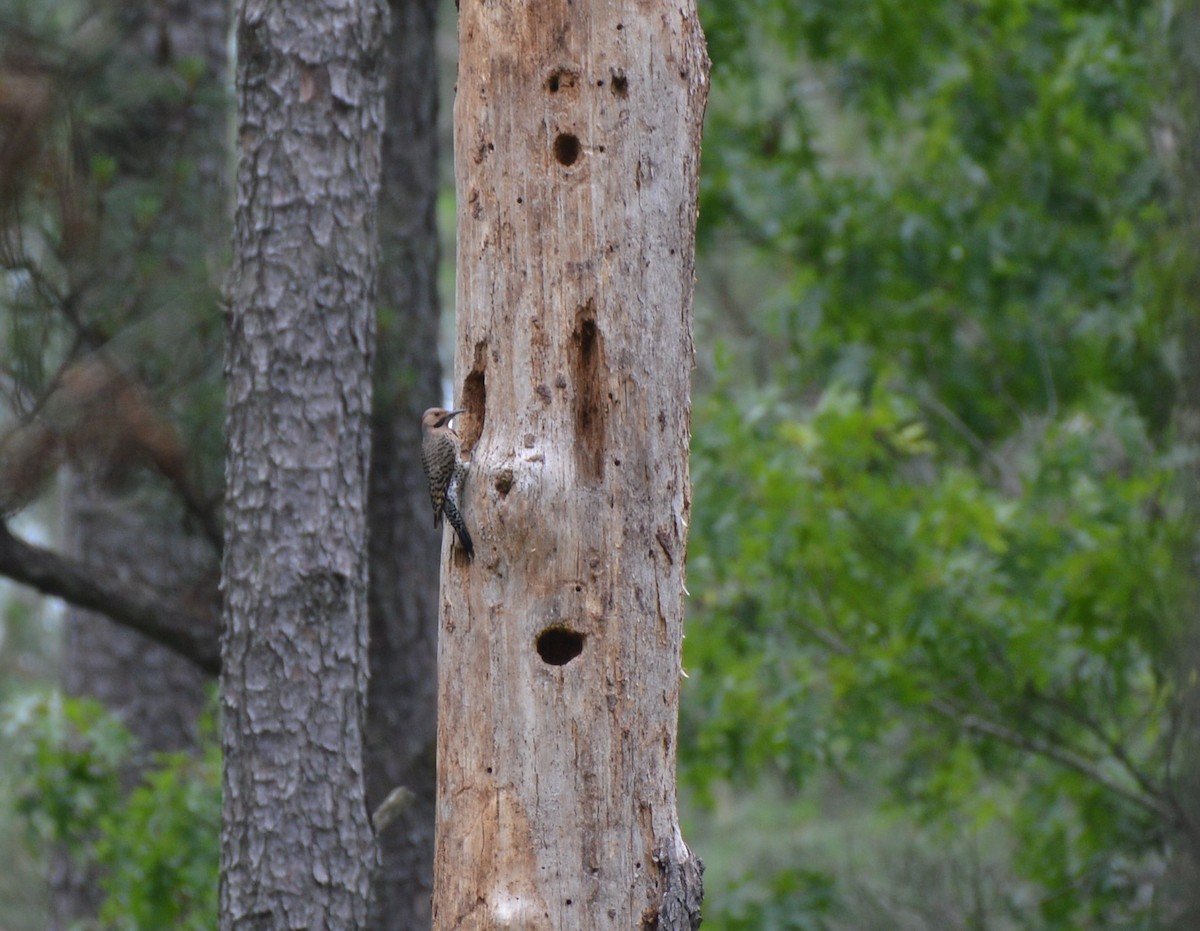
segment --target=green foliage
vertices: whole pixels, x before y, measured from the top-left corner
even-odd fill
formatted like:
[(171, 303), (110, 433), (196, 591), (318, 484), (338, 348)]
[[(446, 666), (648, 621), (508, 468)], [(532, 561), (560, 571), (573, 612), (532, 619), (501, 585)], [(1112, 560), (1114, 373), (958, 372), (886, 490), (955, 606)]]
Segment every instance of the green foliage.
[(154, 392), (156, 400), (187, 433), (194, 477), (205, 490), (219, 484), (220, 419), (210, 415), (221, 406), (219, 290), (222, 282), (226, 219), (217, 179), (227, 156), (223, 131), (227, 102), (223, 76), (208, 74), (201, 58), (175, 56), (165, 44), (158, 55), (146, 55), (147, 24), (133, 11), (85, 0), (56, 3), (0, 0), (0, 81), (16, 88), (0, 129), (6, 139), (0, 171), (0, 357), (11, 416), (29, 416), (71, 362), (98, 350)]
[(161, 756), (142, 782), (101, 825), (95, 853), (97, 862), (105, 870), (102, 885), (105, 897), (99, 916), (102, 926), (123, 931), (168, 928), (199, 931), (216, 926), (220, 809), (220, 757), (217, 741), (209, 739), (204, 757), (197, 759), (184, 753)]
[[(1173, 557), (1182, 527), (1160, 513), (1172, 476), (1154, 460), (1138, 419), (1105, 395), (1067, 422), (1042, 425), (1006, 469), (1019, 494), (1005, 493), (964, 467), (936, 458), (913, 405), (881, 389), (867, 399), (835, 385), (810, 409), (792, 410), (779, 398), (751, 408), (712, 398), (698, 412), (694, 470), (697, 492), (690, 570), (694, 609), (704, 618), (704, 629), (687, 640), (693, 678), (708, 700), (696, 744), (706, 758), (723, 763), (730, 777), (771, 764), (796, 780), (817, 763), (842, 765), (856, 744), (880, 738), (894, 725), (891, 707), (936, 704), (946, 722), (929, 742), (914, 736), (913, 783), (931, 778), (919, 761), (955, 745), (964, 715), (951, 709), (974, 709), (986, 695), (993, 722), (1027, 732), (1031, 714), (1051, 718), (1038, 729), (1061, 734), (1073, 715), (1103, 721), (1117, 703), (1130, 702), (1129, 713), (1159, 709), (1167, 694), (1169, 617), (1162, 610), (1173, 601)], [(1002, 767), (1008, 755), (992, 750), (985, 763)], [(1143, 725), (1138, 744), (1152, 744), (1156, 731)]]
[[(709, 0), (702, 8), (715, 66), (702, 181), (701, 288), (722, 303), (700, 309), (711, 346), (693, 431), (694, 512), (691, 533), (682, 774), (701, 803), (716, 804), (717, 788), (730, 782), (751, 792), (767, 774), (804, 787), (832, 776), (868, 780), (870, 804), (936, 825), (1005, 832), (1010, 888), (999, 895), (1013, 928), (1158, 927), (1162, 909), (1144, 894), (1166, 851), (1187, 843), (1168, 771), (1185, 691), (1177, 681), (1190, 589), (1179, 558), (1192, 544), (1192, 516), (1181, 495), (1180, 471), (1194, 468), (1194, 453), (1175, 437), (1182, 314), (1171, 237), (1180, 235), (1153, 132), (1162, 116), (1163, 21), (1158, 4), (1017, 0), (913, 5), (884, 0), (845, 3)], [(828, 920), (850, 893), (836, 881), (810, 904), (795, 889), (756, 894), (763, 905), (792, 900), (791, 921)], [(777, 865), (780, 877), (829, 876), (837, 871), (823, 861)], [(748, 927), (726, 910), (717, 927)], [(749, 274), (756, 287), (741, 294), (736, 279)]]
[(17, 810), (27, 818), (34, 839), (66, 845), (75, 855), (83, 855), (101, 820), (119, 806), (122, 793), (120, 771), (131, 750), (133, 741), (127, 730), (111, 717), (97, 701), (84, 699), (68, 700), (56, 695), (48, 698), (29, 696), (13, 702), (7, 710), (4, 723), (5, 735), (19, 747)]
[(722, 926), (733, 931), (825, 931), (829, 926), (822, 916), (832, 907), (832, 881), (828, 875), (802, 869), (786, 869), (769, 877), (763, 885), (762, 894), (755, 894), (757, 882), (745, 882), (740, 885), (738, 893), (720, 906)]
[[(1022, 411), (1068, 404), (1098, 384), (1130, 394), (1158, 426), (1164, 422), (1172, 389), (1162, 354), (1162, 322), (1140, 303), (1129, 269), (1162, 216), (1160, 173), (1149, 142), (1151, 17), (1103, 8), (1090, 12), (1061, 5), (1008, 2), (973, 10), (963, 4), (850, 4), (860, 15), (839, 16), (839, 31), (824, 35), (822, 58), (838, 56), (838, 66), (763, 56), (751, 72), (745, 64), (718, 69), (707, 135), (702, 213), (707, 235), (728, 224), (789, 269), (764, 335), (782, 340), (777, 371), (799, 388), (834, 377), (862, 386), (888, 364), (956, 413), (977, 435), (989, 440), (1017, 427)], [(896, 105), (838, 108), (847, 71)], [(856, 56), (879, 63), (883, 47), (918, 69), (923, 81), (884, 64), (879, 74), (856, 66)], [(778, 56), (787, 52), (784, 30), (765, 40)], [(828, 45), (840, 35), (849, 47)]]
[(141, 769), (138, 785), (129, 787), (134, 744), (127, 730), (93, 700), (29, 697), (11, 704), (4, 721), (5, 734), (19, 750), (16, 775), (17, 809), (26, 819), (33, 842), (63, 845), (77, 861), (97, 868), (104, 897), (99, 914), (100, 927), (121, 931), (157, 931), (164, 928), (203, 929), (216, 927), (220, 784), (219, 748), (210, 723), (206, 731), (204, 755), (161, 754)]

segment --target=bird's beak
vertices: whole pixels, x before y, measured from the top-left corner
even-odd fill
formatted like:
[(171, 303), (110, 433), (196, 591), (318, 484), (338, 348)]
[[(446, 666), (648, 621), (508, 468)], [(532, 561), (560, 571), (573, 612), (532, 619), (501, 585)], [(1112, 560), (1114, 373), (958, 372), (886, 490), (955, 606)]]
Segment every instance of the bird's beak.
[(447, 422), (448, 422), (458, 415), (466, 412), (466, 409), (456, 409), (449, 412), (447, 416)]

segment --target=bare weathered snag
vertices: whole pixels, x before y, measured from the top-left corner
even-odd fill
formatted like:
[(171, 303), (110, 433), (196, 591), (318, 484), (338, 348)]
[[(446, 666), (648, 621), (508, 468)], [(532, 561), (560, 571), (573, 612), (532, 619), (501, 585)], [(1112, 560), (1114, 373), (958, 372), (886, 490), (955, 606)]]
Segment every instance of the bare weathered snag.
[(318, 0), (303, 4), (242, 0), (237, 12), (239, 126), (238, 196), (227, 330), (227, 520), (223, 570), (225, 634), (222, 655), (224, 778), (220, 905), (223, 931), (326, 928), (350, 931), (364, 926), (375, 849), (363, 795), (363, 732), (367, 677), (366, 506), (376, 233), (382, 115), (382, 45), (386, 11), (380, 0)]
[(687, 461), (694, 237), (700, 128), (709, 66), (693, 3), (464, 0), (459, 16), (460, 64), (455, 115), (458, 204), (457, 395), (466, 411), (456, 423), (471, 469), (463, 508), (477, 549), (474, 562), (444, 558), (439, 669), (438, 811), (434, 903), (434, 929), (679, 929), (699, 924), (700, 866), (680, 836), (675, 803), (675, 747), (682, 628), (684, 554), (689, 508)]

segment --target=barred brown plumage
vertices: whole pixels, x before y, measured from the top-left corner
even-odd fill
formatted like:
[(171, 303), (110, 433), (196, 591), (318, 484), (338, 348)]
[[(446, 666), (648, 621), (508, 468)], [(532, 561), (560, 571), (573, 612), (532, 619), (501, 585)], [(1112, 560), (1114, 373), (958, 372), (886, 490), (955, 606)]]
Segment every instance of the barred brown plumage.
[(434, 512), (434, 527), (440, 527), (443, 513), (455, 531), (464, 550), (469, 558), (473, 556), (473, 543), (462, 518), (459, 505), (462, 486), (466, 472), (466, 465), (460, 458), (459, 438), (450, 425), (454, 417), (464, 412), (464, 409), (447, 410), (440, 408), (429, 408), (421, 417), (422, 437), (421, 460), (428, 481), (431, 501)]

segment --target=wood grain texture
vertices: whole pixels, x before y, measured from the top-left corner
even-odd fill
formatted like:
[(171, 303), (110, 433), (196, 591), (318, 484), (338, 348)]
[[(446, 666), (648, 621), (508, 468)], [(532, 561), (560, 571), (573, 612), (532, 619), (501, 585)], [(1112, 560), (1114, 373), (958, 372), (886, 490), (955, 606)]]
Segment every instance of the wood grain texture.
[(456, 364), (460, 433), (472, 462), (464, 516), (477, 542), (474, 564), (446, 550), (439, 649), (438, 811), (434, 929), (692, 928), (699, 921), (700, 867), (680, 836), (675, 803), (675, 761), (686, 536), (690, 504), (687, 466), (694, 241), (700, 132), (709, 67), (693, 4), (627, 0), (600, 3), (464, 0), (460, 15), (460, 66), (455, 115), (456, 169), (459, 203)]
[(367, 684), (366, 509), (376, 258), (376, 201), (379, 183), (385, 7), (377, 0), (292, 4), (247, 0), (238, 6), (238, 189), (227, 335), (227, 446), (222, 695), (225, 765), (220, 904), (222, 929), (362, 928), (366, 920), (370, 873), (376, 859), (363, 788), (364, 710)]

